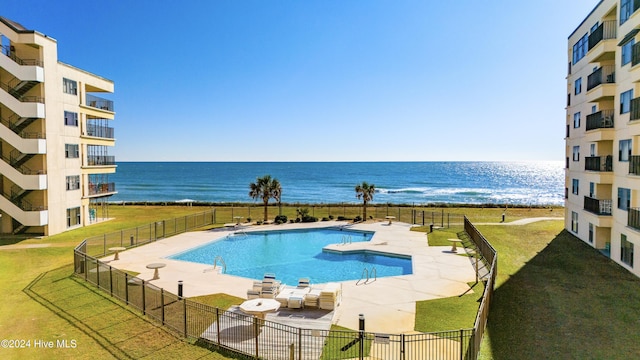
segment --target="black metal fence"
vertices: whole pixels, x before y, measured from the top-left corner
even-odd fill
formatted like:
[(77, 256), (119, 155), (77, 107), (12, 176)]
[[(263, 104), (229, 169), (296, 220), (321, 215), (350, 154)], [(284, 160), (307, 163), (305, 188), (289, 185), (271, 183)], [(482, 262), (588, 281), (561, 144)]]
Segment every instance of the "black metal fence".
[(464, 228), (490, 271), (485, 280), (485, 289), (473, 329), (466, 329), (416, 334), (385, 334), (362, 331), (348, 331), (304, 329), (264, 320), (233, 310), (223, 310), (188, 300), (102, 262), (94, 256), (104, 256), (109, 246), (137, 246), (159, 238), (166, 237), (215, 222), (215, 209), (206, 212), (165, 221), (85, 240), (76, 247), (74, 253), (74, 270), (75, 274), (180, 335), (186, 338), (194, 338), (199, 345), (219, 349), (225, 349), (247, 358), (283, 360), (296, 359), (359, 359), (370, 358), (395, 360), (424, 359), (476, 359), (486, 324), (495, 280), (497, 259), (496, 252), (477, 229), (464, 217)]

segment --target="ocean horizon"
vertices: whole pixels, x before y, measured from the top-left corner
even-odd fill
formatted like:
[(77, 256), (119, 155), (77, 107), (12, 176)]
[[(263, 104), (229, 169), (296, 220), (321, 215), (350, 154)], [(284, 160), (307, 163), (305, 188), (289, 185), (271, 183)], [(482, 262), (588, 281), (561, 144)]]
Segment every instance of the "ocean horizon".
[(148, 162), (118, 162), (116, 174), (110, 174), (110, 181), (115, 182), (117, 194), (108, 201), (115, 202), (167, 202), (188, 201), (214, 203), (262, 203), (249, 197), (249, 184), (267, 174), (279, 180), (283, 188), (282, 203), (332, 204), (337, 203), (362, 203), (355, 196), (355, 186), (365, 181), (376, 185), (376, 192), (372, 204), (409, 204), (420, 205), (444, 203), (455, 204), (501, 204), (535, 206), (553, 205), (560, 206), (564, 204), (564, 165), (562, 161), (524, 161), (518, 162), (480, 161), (382, 162)]

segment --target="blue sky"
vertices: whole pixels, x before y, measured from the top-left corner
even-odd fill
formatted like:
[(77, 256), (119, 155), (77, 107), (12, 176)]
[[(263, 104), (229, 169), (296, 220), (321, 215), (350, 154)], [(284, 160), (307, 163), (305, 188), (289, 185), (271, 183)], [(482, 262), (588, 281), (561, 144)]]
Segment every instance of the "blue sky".
[(325, 161), (564, 160), (564, 149), (567, 55), (567, 37), (596, 5), (598, 0), (380, 1), (238, 1), (176, 1), (154, 0), (121, 1), (23, 0), (2, 2), (1, 15), (57, 39), (59, 60), (115, 81), (115, 93), (105, 97), (115, 100), (116, 147), (110, 152), (119, 161)]

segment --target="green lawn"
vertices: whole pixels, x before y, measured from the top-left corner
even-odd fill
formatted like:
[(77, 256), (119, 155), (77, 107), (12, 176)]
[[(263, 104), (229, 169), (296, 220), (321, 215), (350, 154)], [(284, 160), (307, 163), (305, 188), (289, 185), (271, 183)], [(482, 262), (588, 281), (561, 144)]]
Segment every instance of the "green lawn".
[(640, 280), (610, 260), (565, 231), (561, 222), (542, 222), (524, 226), (478, 226), (479, 229), (498, 251), (498, 277), (489, 319), (488, 330), (482, 346), (481, 359), (631, 359), (640, 357), (640, 344), (636, 335), (640, 333)]

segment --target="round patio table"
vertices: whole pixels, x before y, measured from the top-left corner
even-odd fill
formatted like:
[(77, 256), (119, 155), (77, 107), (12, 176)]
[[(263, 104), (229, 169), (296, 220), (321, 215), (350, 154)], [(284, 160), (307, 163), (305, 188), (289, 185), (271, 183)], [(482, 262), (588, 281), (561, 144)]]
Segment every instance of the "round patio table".
[(124, 251), (127, 249), (124, 247), (112, 247), (107, 250), (115, 252), (113, 261), (118, 260), (119, 260), (119, 253), (120, 251)]
[(461, 244), (462, 242), (462, 240), (458, 239), (448, 239), (452, 244), (451, 252), (457, 253), (457, 244)]
[(274, 299), (257, 298), (243, 302), (239, 307), (242, 312), (252, 315), (262, 320), (264, 320), (266, 314), (268, 313), (277, 311), (281, 305), (280, 302)]
[(166, 264), (162, 263), (153, 263), (146, 266), (146, 268), (150, 269), (154, 269), (154, 274), (152, 280), (156, 280), (159, 279), (159, 268), (162, 268), (166, 266)]

